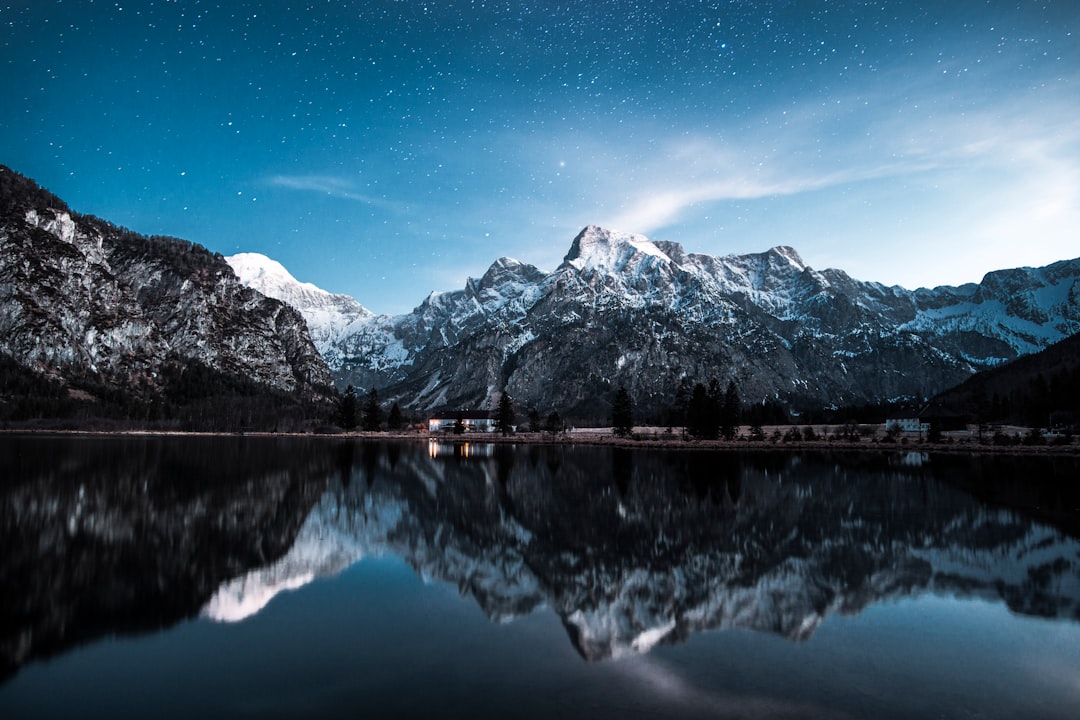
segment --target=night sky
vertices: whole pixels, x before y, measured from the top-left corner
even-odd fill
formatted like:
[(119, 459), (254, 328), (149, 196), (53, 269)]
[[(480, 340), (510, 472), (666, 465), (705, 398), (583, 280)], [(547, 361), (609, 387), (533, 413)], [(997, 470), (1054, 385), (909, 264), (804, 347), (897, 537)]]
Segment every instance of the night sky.
[(297, 278), (352, 295), (376, 312), (405, 312), (434, 290), (457, 289), (503, 254), (553, 270), (582, 226), (596, 224), (682, 243), (688, 251), (722, 255), (791, 244), (814, 268), (839, 267), (860, 279), (914, 287), (978, 281), (987, 270), (1080, 257), (1080, 1), (816, 2), (481, 1), (275, 2), (0, 0), (0, 160), (61, 196), (74, 208), (144, 233), (183, 236), (224, 254), (259, 251), (281, 261)]

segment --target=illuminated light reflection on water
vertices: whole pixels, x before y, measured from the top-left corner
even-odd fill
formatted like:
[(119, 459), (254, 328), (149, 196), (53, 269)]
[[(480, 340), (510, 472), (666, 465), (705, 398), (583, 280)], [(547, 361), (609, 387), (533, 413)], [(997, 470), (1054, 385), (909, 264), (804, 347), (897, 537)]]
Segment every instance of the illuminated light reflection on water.
[(1080, 704), (1080, 551), (1075, 459), (941, 456), (922, 453), (870, 454), (728, 453), (493, 445), (470, 442), (384, 443), (329, 439), (0, 437), (3, 635), (2, 717), (139, 717), (242, 716), (277, 717), (433, 716), (600, 717), (909, 718), (939, 716), (1071, 718)]

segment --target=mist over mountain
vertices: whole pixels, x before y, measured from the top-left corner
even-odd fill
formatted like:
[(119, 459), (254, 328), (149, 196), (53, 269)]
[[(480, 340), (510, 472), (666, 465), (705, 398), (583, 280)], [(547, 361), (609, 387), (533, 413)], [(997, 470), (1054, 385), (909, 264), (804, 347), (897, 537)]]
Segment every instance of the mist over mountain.
[(780, 246), (761, 253), (718, 257), (689, 253), (678, 243), (652, 241), (644, 236), (588, 226), (573, 240), (562, 264), (551, 273), (509, 258), (498, 258), (481, 278), (469, 280), (461, 290), (431, 294), (410, 313), (397, 316), (360, 314), (339, 333), (326, 327), (318, 305), (308, 306), (289, 285), (263, 286), (267, 293), (298, 305), (319, 338), (332, 338), (323, 350), (337, 384), (371, 388), (409, 408), (494, 407), (500, 393), (508, 391), (519, 405), (589, 419), (605, 419), (616, 387), (627, 386), (643, 414), (659, 412), (688, 383), (735, 380), (744, 402), (778, 401), (793, 407), (808, 409), (931, 396), (981, 371), (1044, 348), (1080, 330), (1080, 258), (1043, 267), (1001, 270), (987, 274), (979, 284), (912, 290), (857, 280), (838, 269), (814, 270), (792, 248)]

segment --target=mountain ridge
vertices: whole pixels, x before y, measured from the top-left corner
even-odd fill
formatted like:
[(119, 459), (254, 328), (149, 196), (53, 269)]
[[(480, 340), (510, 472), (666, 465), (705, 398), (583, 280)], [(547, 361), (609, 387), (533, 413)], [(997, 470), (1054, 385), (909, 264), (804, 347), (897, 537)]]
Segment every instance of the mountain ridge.
[(719, 256), (688, 252), (681, 244), (588, 225), (573, 240), (561, 264), (550, 272), (505, 256), (457, 290), (431, 293), (408, 314), (375, 315), (353, 298), (300, 282), (275, 260), (249, 253), (226, 258), (181, 239), (141, 236), (98, 219), (73, 213), (61, 199), (7, 168), (0, 171), (3, 256), (0, 260), (0, 352), (38, 375), (81, 380), (147, 398), (192, 363), (278, 391), (326, 397), (331, 385), (378, 389), (381, 398), (416, 412), (454, 408), (494, 408), (503, 393), (511, 395), (521, 410), (556, 411), (575, 423), (606, 423), (616, 388), (626, 386), (642, 419), (660, 417), (697, 383), (733, 381), (746, 404), (775, 403), (797, 412), (906, 399), (926, 399), (983, 370), (1040, 350), (1080, 330), (1080, 258), (1041, 267), (994, 270), (977, 283), (912, 290), (854, 279), (841, 269), (815, 270), (791, 246), (781, 245), (759, 253)]
[(504, 390), (525, 406), (601, 420), (616, 386), (627, 385), (644, 411), (656, 413), (687, 383), (732, 379), (749, 402), (776, 400), (794, 407), (814, 408), (905, 398), (925, 398), (959, 383), (974, 373), (1043, 348), (1080, 329), (1080, 258), (1040, 267), (992, 271), (979, 283), (914, 290), (857, 280), (838, 269), (815, 270), (790, 246), (781, 245), (756, 254), (714, 256), (687, 252), (681, 244), (588, 225), (574, 238), (561, 264), (551, 273), (510, 258), (498, 258), (479, 279), (470, 278), (461, 290), (432, 293), (408, 314), (361, 317), (332, 343), (327, 359), (339, 386), (379, 387), (380, 393), (418, 410), (452, 407), (492, 407)]

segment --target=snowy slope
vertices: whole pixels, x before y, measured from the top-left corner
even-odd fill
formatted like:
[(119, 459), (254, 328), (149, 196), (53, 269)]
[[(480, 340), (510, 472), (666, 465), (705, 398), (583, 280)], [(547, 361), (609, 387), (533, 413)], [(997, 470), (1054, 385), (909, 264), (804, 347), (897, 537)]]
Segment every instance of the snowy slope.
[(298, 281), (278, 262), (258, 253), (241, 253), (224, 258), (242, 283), (266, 296), (285, 302), (300, 312), (307, 323), (312, 340), (324, 358), (330, 354), (337, 339), (357, 320), (371, 318), (373, 314), (350, 296), (330, 293), (312, 284)]

